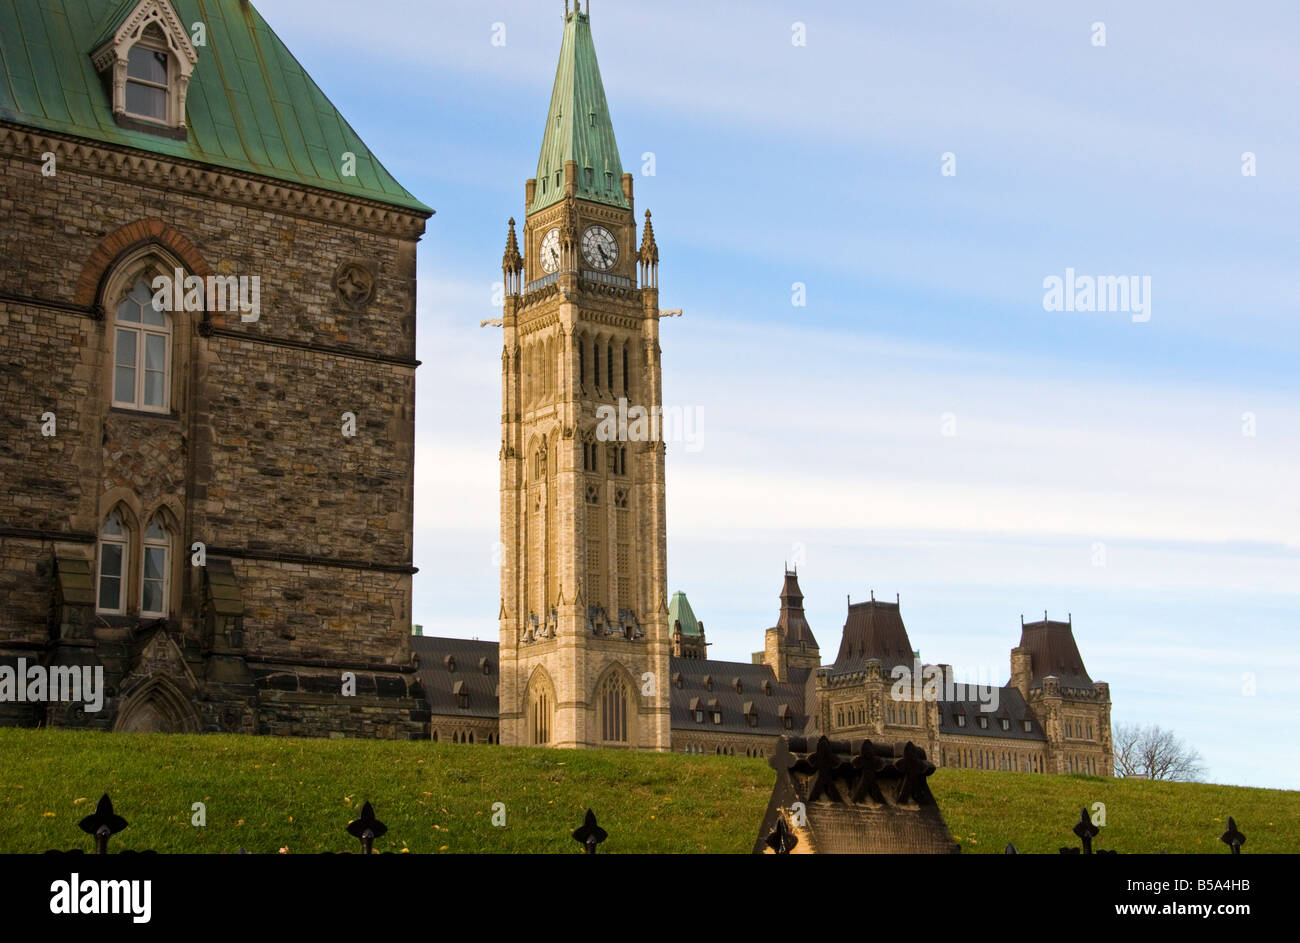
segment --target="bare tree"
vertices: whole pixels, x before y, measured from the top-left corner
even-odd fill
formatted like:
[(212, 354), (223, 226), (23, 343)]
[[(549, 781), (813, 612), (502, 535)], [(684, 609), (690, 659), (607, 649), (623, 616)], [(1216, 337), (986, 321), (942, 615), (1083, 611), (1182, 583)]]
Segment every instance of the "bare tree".
[(1112, 733), (1115, 772), (1122, 777), (1140, 777), (1155, 780), (1199, 781), (1204, 773), (1204, 762), (1198, 751), (1183, 742), (1171, 731), (1165, 730), (1156, 725), (1117, 724)]

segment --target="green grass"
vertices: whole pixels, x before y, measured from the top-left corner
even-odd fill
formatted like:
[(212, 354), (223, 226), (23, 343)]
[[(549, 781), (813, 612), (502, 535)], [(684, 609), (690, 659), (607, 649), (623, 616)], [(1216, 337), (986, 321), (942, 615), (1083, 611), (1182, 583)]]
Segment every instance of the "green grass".
[[(386, 741), (277, 739), (268, 737), (105, 734), (73, 731), (0, 729), (0, 851), (14, 853), (92, 847), (77, 825), (106, 790), (130, 825), (109, 847), (188, 853), (353, 851), (358, 845), (343, 829), (368, 799), (390, 832), (376, 842), (376, 851), (445, 852), (577, 852), (570, 835), (590, 805), (610, 835), (601, 852), (749, 852), (775, 776), (761, 759), (604, 751), (566, 751)], [(1300, 852), (1300, 792), (1206, 785), (942, 769), (929, 780), (947, 822), (965, 852), (1000, 852), (1010, 840), (1023, 852), (1051, 852), (1075, 841), (1069, 830), (1082, 806), (1105, 802), (1108, 822), (1095, 846), (1127, 852), (1227, 852), (1217, 840), (1231, 814), (1248, 837), (1247, 853)], [(192, 827), (192, 803), (206, 803), (207, 827)], [(492, 826), (493, 803), (505, 803), (506, 828)]]

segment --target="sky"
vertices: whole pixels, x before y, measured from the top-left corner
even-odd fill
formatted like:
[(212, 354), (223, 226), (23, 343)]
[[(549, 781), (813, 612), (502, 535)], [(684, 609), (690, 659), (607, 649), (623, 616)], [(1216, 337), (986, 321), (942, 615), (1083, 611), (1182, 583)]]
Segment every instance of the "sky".
[[(651, 208), (660, 252), (660, 306), (686, 312), (661, 322), (664, 400), (694, 416), (696, 438), (667, 447), (669, 591), (685, 590), (718, 659), (748, 660), (776, 618), (784, 564), (797, 565), (808, 617), (828, 662), (837, 650), (848, 599), (898, 598), (911, 640), (924, 659), (1004, 682), (1022, 618), (1070, 618), (1091, 678), (1110, 683), (1114, 723), (1160, 724), (1201, 752), (1209, 781), (1300, 789), (1295, 727), (1300, 668), (1300, 268), (1296, 268), (1300, 135), (1296, 112), (1298, 8), (1287, 2), (1119, 2), (708, 2), (596, 0), (591, 24), (624, 168), (636, 176), (637, 209)], [(258, 9), (395, 177), (436, 212), (419, 247), (414, 619), (430, 635), (496, 638), (501, 332), (489, 326), (508, 217), (523, 218), (524, 181), (535, 173), (562, 31), (563, 2), (368, 1), (362, 18), (352, 0), (259, 0)], [(1133, 275), (1148, 287), (1146, 312), (1045, 310), (1046, 279)]]

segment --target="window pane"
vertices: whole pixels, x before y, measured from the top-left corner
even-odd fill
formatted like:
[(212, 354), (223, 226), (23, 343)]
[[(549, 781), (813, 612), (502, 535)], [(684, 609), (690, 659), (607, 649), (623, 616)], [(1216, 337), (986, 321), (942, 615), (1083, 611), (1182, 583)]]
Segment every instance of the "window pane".
[(151, 540), (162, 541), (166, 539), (166, 532), (158, 517), (154, 517), (151, 521), (144, 535), (146, 540)]
[(166, 552), (164, 548), (149, 547), (145, 549), (144, 572), (145, 581), (162, 581), (164, 572)]
[(124, 322), (137, 323), (140, 321), (140, 315), (139, 306), (129, 297), (118, 306), (117, 313), (117, 319)]
[(123, 547), (119, 544), (104, 543), (101, 547), (101, 574), (105, 577), (121, 577)]
[(142, 307), (143, 321), (145, 324), (155, 326), (166, 326), (166, 321), (165, 316), (162, 310), (155, 307), (151, 301), (147, 301)]
[(100, 549), (100, 579), (99, 608), (109, 610), (117, 610), (121, 608), (121, 581), (123, 550), (123, 545), (104, 543)]
[(117, 610), (121, 609), (120, 600), (120, 580), (103, 576), (100, 583), (99, 608), (105, 610)]
[(167, 54), (137, 45), (131, 48), (128, 53), (128, 77), (161, 84), (167, 84)]
[(114, 392), (114, 402), (134, 403), (135, 374), (132, 368), (118, 366), (115, 371)]
[(166, 115), (166, 101), (167, 93), (165, 89), (142, 85), (128, 80), (125, 87), (125, 108), (128, 113), (165, 121)]
[(122, 536), (124, 532), (120, 519), (117, 513), (113, 512), (107, 518), (103, 526), (102, 532), (106, 535), (113, 535)]
[(146, 333), (145, 358), (145, 365), (147, 370), (153, 370), (162, 371), (165, 367), (166, 343), (166, 337), (160, 334)]
[(126, 329), (118, 329), (116, 333), (116, 362), (119, 366), (134, 367), (136, 363), (136, 350), (138, 331)]
[(149, 285), (142, 279), (136, 281), (127, 297), (142, 307), (151, 303), (153, 295)]
[(144, 400), (143, 405), (153, 407), (164, 407), (164, 375), (160, 372), (146, 371), (145, 380)]
[(149, 613), (163, 613), (163, 596), (162, 589), (163, 585), (161, 581), (145, 580), (143, 584), (141, 611)]

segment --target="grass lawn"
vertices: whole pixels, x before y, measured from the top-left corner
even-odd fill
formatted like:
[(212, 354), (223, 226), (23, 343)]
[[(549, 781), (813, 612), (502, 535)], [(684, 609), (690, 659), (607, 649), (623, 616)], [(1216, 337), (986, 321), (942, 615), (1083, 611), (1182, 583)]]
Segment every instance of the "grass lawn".
[[(225, 735), (150, 735), (0, 728), (0, 853), (35, 852), (51, 849), (92, 848), (92, 840), (76, 827), (105, 791), (131, 826), (111, 841), (110, 848), (193, 853), (354, 851), (359, 845), (343, 829), (368, 799), (390, 831), (375, 843), (376, 852), (579, 852), (570, 835), (590, 805), (610, 835), (601, 852), (749, 852), (776, 775), (760, 759), (610, 751), (562, 751), (414, 742), (286, 739)], [(1218, 840), (1231, 814), (1247, 837), (1246, 853), (1300, 853), (1300, 792), (1208, 785), (941, 769), (929, 780), (947, 822), (964, 853), (1001, 852), (1009, 840), (1022, 852), (1051, 853), (1076, 841), (1070, 831), (1081, 806), (1105, 803), (1107, 822), (1094, 846), (1123, 852), (1228, 853)], [(195, 802), (206, 805), (206, 827), (191, 825)], [(495, 802), (505, 806), (505, 828), (492, 825)]]

